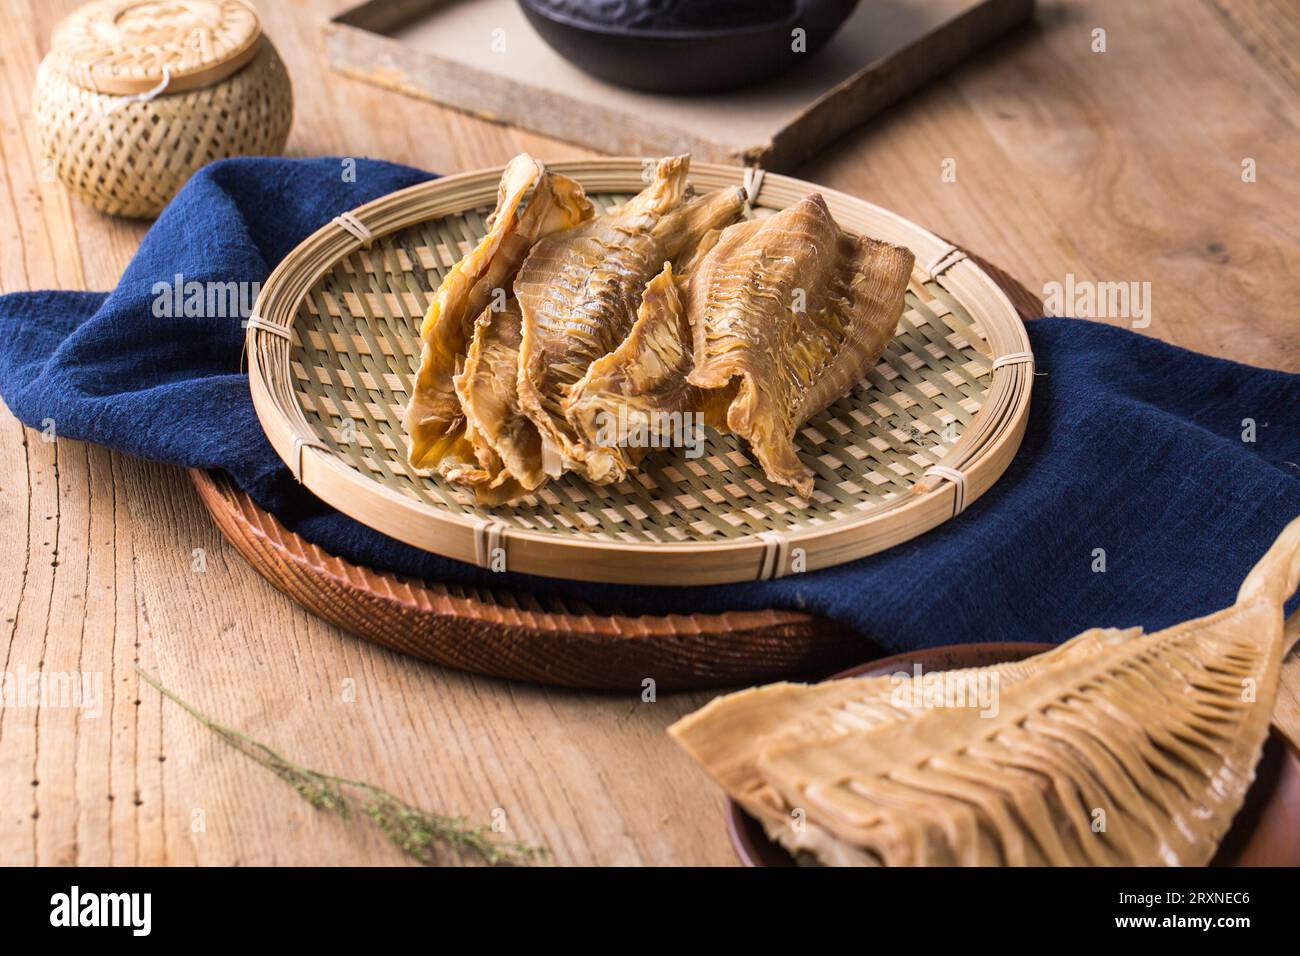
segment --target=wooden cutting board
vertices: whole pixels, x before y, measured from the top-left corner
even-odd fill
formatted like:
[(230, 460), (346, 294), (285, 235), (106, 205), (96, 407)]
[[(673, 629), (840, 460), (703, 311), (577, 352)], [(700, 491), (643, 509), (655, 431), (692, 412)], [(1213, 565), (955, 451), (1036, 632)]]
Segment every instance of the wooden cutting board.
[(341, 72), (395, 90), (612, 154), (647, 155), (690, 151), (698, 161), (760, 165), (782, 172), (809, 158), (829, 142), (1031, 18), (1035, 0), (863, 0), (828, 47), (802, 68), (756, 87), (712, 96), (674, 97), (621, 89), (582, 73), (544, 43), (528, 23), (515, 0), (369, 0), (327, 23), (325, 41), (328, 63)]

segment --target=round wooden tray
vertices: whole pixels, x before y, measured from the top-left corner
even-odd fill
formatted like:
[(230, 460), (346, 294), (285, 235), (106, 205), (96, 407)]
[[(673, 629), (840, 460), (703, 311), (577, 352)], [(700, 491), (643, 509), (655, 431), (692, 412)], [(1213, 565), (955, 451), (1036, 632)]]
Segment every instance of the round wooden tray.
[[(1216, 866), (1300, 866), (1300, 846), (1295, 809), (1300, 799), (1300, 751), (1275, 725), (1266, 741), (1256, 773), (1256, 779), (1211, 865)], [(878, 676), (898, 672), (910, 672), (917, 663), (927, 671), (986, 666), (1020, 659), (1049, 650), (1055, 645), (1039, 643), (992, 643), (947, 646), (898, 655), (872, 661), (833, 676), (837, 678)], [(783, 848), (768, 838), (762, 825), (733, 801), (728, 799), (727, 815), (728, 831), (737, 854), (743, 864), (752, 867), (792, 867), (797, 861)]]
[(653, 678), (659, 690), (717, 687), (767, 681), (791, 675), (818, 677), (870, 654), (875, 645), (835, 623), (803, 613), (777, 610), (662, 616), (601, 615), (589, 608), (509, 592), (481, 590), (407, 580), (394, 574), (362, 568), (331, 555), (287, 529), (220, 474), (191, 469), (190, 475), (201, 499), (225, 537), (274, 586), (316, 614), (361, 637), (432, 662), (488, 676), (576, 688), (640, 691), (644, 679)]
[[(578, 580), (665, 585), (729, 583), (836, 565), (885, 549), (934, 527), (986, 491), (1011, 461), (1026, 426), (1032, 377), (1028, 338), (1010, 300), (982, 268), (944, 240), (873, 204), (799, 180), (768, 174), (752, 201), (761, 216), (819, 190), (841, 227), (910, 247), (918, 260), (896, 336), (878, 364), (852, 392), (809, 421), (800, 432), (801, 458), (818, 476), (812, 499), (802, 503), (788, 488), (770, 483), (737, 438), (711, 432), (703, 456), (693, 460), (666, 452), (621, 484), (598, 487), (568, 475), (514, 505), (484, 510), (460, 488), (407, 465), (401, 418), (420, 350), (418, 328), (429, 298), (449, 268), (483, 235), (501, 169), (456, 175), (403, 190), (360, 207), (309, 237), (277, 267), (261, 290), (247, 340), (252, 398), (268, 438), (299, 480), (323, 501), (392, 538), (462, 561), (509, 570)], [(550, 168), (578, 179), (601, 210), (624, 201), (643, 185), (640, 158), (557, 163)], [(700, 192), (745, 182), (741, 167), (697, 165), (689, 179)], [(937, 464), (959, 472), (960, 484), (927, 472)]]

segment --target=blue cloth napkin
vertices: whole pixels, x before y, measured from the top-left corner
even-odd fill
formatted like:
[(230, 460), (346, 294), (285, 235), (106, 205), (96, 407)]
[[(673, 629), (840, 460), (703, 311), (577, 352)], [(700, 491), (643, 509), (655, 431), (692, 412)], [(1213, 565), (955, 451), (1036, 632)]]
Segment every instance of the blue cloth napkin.
[(431, 178), (418, 170), (376, 161), (255, 159), (218, 161), (196, 175), (153, 225), (113, 293), (23, 292), (0, 297), (0, 393), (18, 419), (35, 428), (52, 419), (58, 438), (81, 439), (177, 465), (220, 469), (292, 530), (353, 562), (430, 580), (567, 596), (607, 611), (630, 613), (708, 612), (775, 607), (806, 610), (841, 620), (891, 651), (976, 640), (1062, 640), (1091, 625), (1162, 627), (1230, 605), (1247, 571), (1300, 508), (1300, 375), (1254, 368), (1186, 351), (1130, 332), (1076, 319), (1045, 319), (1028, 324), (1038, 369), (1027, 433), (1015, 461), (996, 485), (957, 519), (885, 553), (836, 568), (765, 583), (693, 588), (604, 586), (480, 570), (394, 542), (325, 506), (295, 483), (262, 434), (239, 363), (243, 336), (239, 316), (219, 319), (157, 314), (158, 291), (182, 281), (259, 282), (300, 240), (338, 214), (373, 198)]

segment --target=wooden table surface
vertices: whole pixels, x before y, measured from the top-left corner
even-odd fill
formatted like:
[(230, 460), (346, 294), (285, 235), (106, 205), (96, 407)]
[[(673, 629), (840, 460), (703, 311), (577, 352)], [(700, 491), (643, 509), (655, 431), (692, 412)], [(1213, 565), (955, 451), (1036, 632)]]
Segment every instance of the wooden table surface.
[[(136, 662), (216, 719), (248, 732), (311, 767), (380, 784), (417, 804), (486, 821), (503, 809), (509, 835), (548, 845), (559, 863), (731, 864), (720, 795), (667, 739), (663, 728), (711, 695), (663, 695), (657, 701), (511, 685), (426, 666), (359, 642), (294, 605), (249, 569), (217, 533), (181, 471), (72, 441), (48, 443), (0, 409), (0, 644), (6, 672), (65, 671), (103, 674), (103, 713), (96, 719), (58, 706), (0, 709), (0, 864), (399, 864), (406, 859), (366, 825), (350, 825), (318, 812), (137, 680)], [(885, 205), (996, 261), (1033, 290), (1066, 278), (1151, 282), (1153, 320), (1145, 334), (1241, 361), (1299, 372), (1300, 210), (1300, 17), (1292, 0), (1045, 1), (1036, 24), (839, 143), (798, 174)], [(42, 178), (29, 106), (34, 75), (54, 24), (76, 0), (0, 0), (0, 290), (112, 288), (147, 227), (102, 217)], [(332, 75), (322, 63), (319, 24), (349, 0), (259, 0), (265, 24), (287, 63), (298, 94), (290, 154), (370, 155), (448, 173), (501, 163), (523, 148), (545, 159), (591, 155), (575, 147), (504, 128)], [(1279, 720), (1300, 739), (1300, 666), (1292, 655), (1279, 704)], [(1106, 30), (1107, 52), (1092, 52), (1093, 29)], [(956, 160), (956, 182), (940, 177), (945, 160)], [(1241, 178), (1246, 159), (1255, 160), (1256, 182)], [(206, 553), (206, 571), (193, 571), (195, 548)]]

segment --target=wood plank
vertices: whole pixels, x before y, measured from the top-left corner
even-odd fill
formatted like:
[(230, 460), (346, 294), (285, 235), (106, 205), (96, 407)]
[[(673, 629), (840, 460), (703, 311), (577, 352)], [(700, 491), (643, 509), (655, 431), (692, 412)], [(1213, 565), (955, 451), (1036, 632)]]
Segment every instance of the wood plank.
[(1293, 93), (1300, 93), (1300, 19), (1295, 16), (1294, 4), (1289, 0), (1251, 0), (1245, 3), (1234, 0), (1202, 0), (1218, 14), (1228, 32), (1249, 55), (1281, 85)]
[[(67, 441), (48, 443), (0, 409), (0, 535), (12, 545), (0, 551), (0, 670), (57, 665), (104, 673), (104, 715), (90, 720), (43, 708), (0, 709), (0, 863), (402, 863), (404, 858), (375, 833), (311, 810), (273, 775), (253, 765), (135, 680), (135, 661), (218, 720), (240, 727), (313, 767), (372, 780), (420, 804), (481, 819), (503, 807), (513, 835), (550, 844), (559, 862), (732, 864), (718, 792), (664, 736), (663, 728), (709, 695), (671, 695), (649, 705), (629, 695), (588, 695), (509, 685), (427, 667), (357, 641), (306, 614), (257, 577), (217, 535), (180, 471)], [(886, 205), (995, 260), (1035, 289), (1073, 272), (1094, 279), (1147, 278), (1156, 292), (1153, 335), (1216, 354), (1300, 372), (1293, 305), (1300, 292), (1294, 220), (1298, 159), (1286, 147), (1297, 126), (1296, 75), (1286, 56), (1300, 16), (1283, 0), (1123, 3), (1048, 1), (1038, 31), (1015, 38), (846, 138), (797, 173)], [(27, 104), (35, 68), (52, 26), (77, 0), (0, 0), (0, 185), (0, 289), (111, 287), (146, 227), (107, 218), (67, 200), (59, 186), (41, 180)], [(335, 75), (310, 37), (355, 0), (258, 4), (296, 84), (297, 111), (290, 154), (372, 155), (448, 173), (502, 163), (522, 147), (548, 160), (591, 154)], [(1287, 661), (1279, 717), (1300, 740), (1300, 655)], [(1259, 182), (1231, 181), (1241, 153), (1259, 158)], [(1094, 25), (1107, 26), (1110, 52), (1095, 60), (1087, 44)], [(957, 181), (940, 180), (944, 158), (957, 159)], [(1155, 44), (1172, 18), (1180, 23), (1177, 37)], [(206, 572), (191, 570), (195, 547), (206, 552)], [(340, 693), (349, 678), (358, 692), (351, 704)]]
[[(75, 254), (76, 235), (71, 200), (40, 158), (36, 132), (30, 120), (32, 89), (43, 46), (36, 39), (47, 35), (33, 6), (16, 0), (4, 0), (5, 54), (0, 60), (0, 114), (5, 120), (0, 126), (0, 200), (7, 207), (0, 236), (0, 291), (43, 288), (83, 288), (85, 280), (80, 256)], [(72, 251), (72, 256), (59, 254)]]
[(567, 62), (540, 37), (513, 0), (369, 0), (338, 17), (325, 31), (326, 58), (337, 70), (388, 89), (450, 105), (486, 119), (512, 124), (614, 154), (639, 155), (690, 151), (698, 161), (756, 164), (783, 172), (935, 76), (939, 75), (1027, 19), (1034, 0), (885, 0), (859, 6), (826, 47), (808, 65), (759, 86), (714, 95), (666, 97), (618, 87), (594, 78)]

